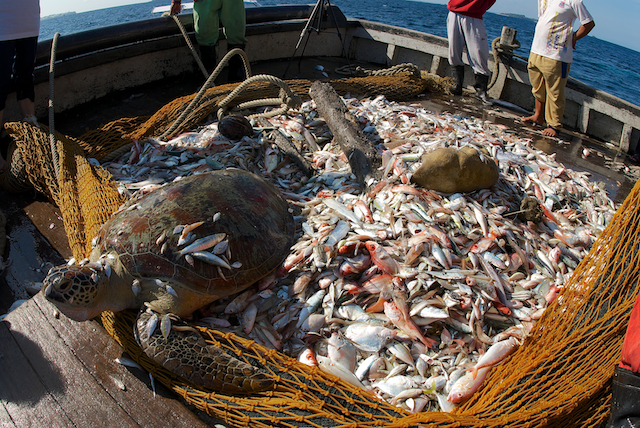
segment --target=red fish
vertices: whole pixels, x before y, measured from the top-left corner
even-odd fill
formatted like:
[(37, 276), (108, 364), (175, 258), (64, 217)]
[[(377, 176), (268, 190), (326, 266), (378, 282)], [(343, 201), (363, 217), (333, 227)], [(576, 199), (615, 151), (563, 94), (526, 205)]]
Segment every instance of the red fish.
[(367, 254), (361, 254), (348, 259), (342, 263), (339, 269), (339, 273), (341, 276), (345, 276), (354, 274), (358, 274), (362, 272), (367, 268), (368, 268), (371, 262), (371, 257)]
[(399, 263), (388, 254), (386, 250), (379, 244), (373, 241), (367, 241), (365, 245), (371, 256), (372, 260), (377, 267), (385, 273), (392, 275), (397, 275), (401, 270)]
[(475, 366), (468, 370), (472, 373), (473, 378), (475, 379), (479, 370), (486, 367), (492, 367), (502, 362), (505, 358), (516, 350), (520, 346), (520, 342), (514, 337), (509, 337), (508, 339), (495, 343), (480, 357)]
[[(435, 340), (425, 337), (420, 329), (411, 318), (409, 314), (409, 308), (407, 304), (407, 296), (404, 288), (404, 284), (400, 278), (386, 275), (381, 275), (379, 280), (382, 286), (379, 299), (373, 306), (367, 308), (367, 312), (378, 312), (383, 311), (394, 325), (406, 334), (413, 340), (419, 340), (426, 346), (430, 348), (435, 347), (437, 342)], [(383, 280), (388, 280), (390, 277), (391, 281), (383, 282)]]
[(384, 301), (384, 312), (393, 324), (399, 329), (409, 336), (413, 340), (419, 340), (426, 346), (433, 349), (437, 343), (435, 340), (425, 337), (420, 329), (413, 321), (410, 317), (406, 317), (393, 300), (389, 301)]
[(377, 275), (366, 281), (362, 283), (361, 287), (367, 292), (371, 294), (380, 293), (389, 288), (392, 284), (393, 277), (389, 275), (384, 274), (382, 275)]

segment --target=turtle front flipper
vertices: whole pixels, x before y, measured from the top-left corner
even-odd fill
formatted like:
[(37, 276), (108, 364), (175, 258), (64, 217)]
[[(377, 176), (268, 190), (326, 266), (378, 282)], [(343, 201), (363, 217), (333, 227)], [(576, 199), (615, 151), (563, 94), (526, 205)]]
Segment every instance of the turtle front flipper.
[[(221, 349), (206, 342), (199, 333), (194, 330), (184, 329), (177, 330), (167, 326), (168, 316), (162, 321), (162, 317), (151, 311), (142, 311), (139, 315), (134, 328), (135, 337), (145, 354), (162, 366), (192, 383), (201, 386), (220, 392), (232, 394), (248, 394), (272, 389), (275, 384), (274, 380), (258, 369), (228, 354)], [(180, 326), (187, 326), (181, 322)]]

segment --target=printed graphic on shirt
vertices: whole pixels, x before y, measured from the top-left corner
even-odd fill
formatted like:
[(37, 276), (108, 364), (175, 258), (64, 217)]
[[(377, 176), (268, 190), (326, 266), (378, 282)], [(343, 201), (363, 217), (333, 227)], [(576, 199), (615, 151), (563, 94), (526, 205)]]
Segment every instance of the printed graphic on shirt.
[[(567, 48), (567, 44), (570, 34), (572, 34), (572, 27), (571, 22), (568, 23), (559, 19), (559, 14), (556, 13), (549, 28), (549, 32), (547, 38), (547, 44), (546, 48), (548, 52), (560, 51)], [(561, 6), (565, 3), (561, 2)]]
[(539, 15), (543, 15), (546, 12), (549, 5), (547, 0), (542, 0), (540, 1), (539, 2)]

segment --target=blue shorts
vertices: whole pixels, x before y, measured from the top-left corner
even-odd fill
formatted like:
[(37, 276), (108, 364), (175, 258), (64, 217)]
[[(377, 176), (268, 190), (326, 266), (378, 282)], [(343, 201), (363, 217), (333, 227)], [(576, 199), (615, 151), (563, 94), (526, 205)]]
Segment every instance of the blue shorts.
[(14, 89), (17, 96), (17, 100), (29, 99), (35, 102), (34, 81), (33, 73), (34, 71), (35, 59), (38, 41), (38, 37), (32, 37), (15, 40), (0, 41), (0, 110), (4, 110), (7, 96)]

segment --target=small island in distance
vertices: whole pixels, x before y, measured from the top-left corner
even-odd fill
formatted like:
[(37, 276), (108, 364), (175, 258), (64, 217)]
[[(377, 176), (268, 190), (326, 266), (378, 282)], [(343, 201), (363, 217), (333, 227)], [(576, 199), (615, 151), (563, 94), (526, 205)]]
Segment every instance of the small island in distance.
[(48, 15), (43, 17), (41, 17), (41, 20), (52, 18), (55, 18), (67, 15), (74, 15), (77, 13), (74, 11), (68, 11), (70, 12), (66, 12), (57, 14)]
[(521, 14), (507, 13), (494, 13), (497, 15), (515, 18), (523, 19), (527, 19), (533, 21), (537, 21), (537, 19), (531, 18), (527, 16)]

